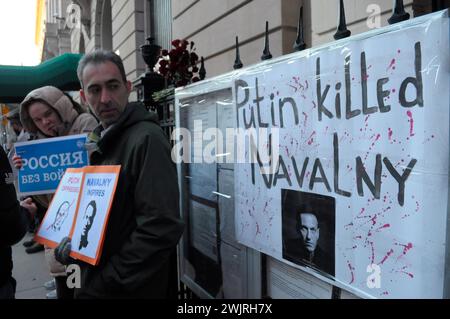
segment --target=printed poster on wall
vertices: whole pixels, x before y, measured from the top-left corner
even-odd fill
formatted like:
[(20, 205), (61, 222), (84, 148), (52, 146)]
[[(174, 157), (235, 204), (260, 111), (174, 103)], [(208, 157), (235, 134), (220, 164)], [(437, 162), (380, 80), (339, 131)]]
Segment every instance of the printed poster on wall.
[(77, 168), (89, 165), (88, 151), (85, 148), (87, 134), (75, 135), (37, 140), (17, 143), (15, 144), (16, 154), (22, 158), (23, 166), (19, 171), (18, 178), (18, 183), (19, 191), (22, 196), (54, 193), (64, 173), (67, 168)]
[(449, 20), (446, 12), (436, 14), (345, 40), (317, 49), (304, 51), (242, 72), (233, 84), (237, 114), (237, 127), (247, 131), (265, 128), (272, 132), (272, 141), (263, 134), (255, 134), (259, 157), (276, 145), (278, 154), (272, 163), (243, 163), (235, 165), (236, 235), (241, 243), (286, 262), (329, 278), (363, 294), (378, 298), (443, 298), (444, 286), (448, 190), (449, 124)]
[(120, 166), (88, 166), (81, 169), (68, 169), (61, 181), (36, 236), (37, 241), (54, 248), (67, 236), (71, 238), (72, 250), (70, 256), (94, 265), (98, 264), (101, 254), (104, 235), (120, 171)]

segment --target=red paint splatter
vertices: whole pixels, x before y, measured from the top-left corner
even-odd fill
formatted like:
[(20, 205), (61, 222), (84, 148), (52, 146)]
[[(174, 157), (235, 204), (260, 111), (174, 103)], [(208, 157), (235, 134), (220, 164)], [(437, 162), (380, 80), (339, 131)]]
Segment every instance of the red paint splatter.
[(388, 138), (391, 142), (393, 132), (391, 128), (388, 128)]
[[(377, 134), (375, 139), (369, 148), (368, 153), (367, 151), (364, 159), (364, 162), (367, 158), (370, 152), (375, 145), (376, 142), (380, 139), (381, 135), (382, 134)], [(371, 139), (373, 137), (372, 135)], [(364, 167), (365, 169), (365, 164)]]
[(286, 154), (289, 158), (290, 155), (289, 154), (289, 149), (286, 145), (285, 148)]
[(402, 255), (406, 255), (410, 249), (414, 248), (413, 247), (412, 243), (408, 243), (407, 245), (399, 244), (396, 245), (403, 246), (403, 250)]
[(385, 291), (380, 295), (383, 296), (389, 295), (389, 292), (388, 291)]
[(359, 214), (360, 215), (364, 213), (365, 209), (366, 208), (362, 208)]
[(410, 127), (410, 137), (414, 136), (415, 134), (413, 133), (414, 129), (414, 121), (412, 116), (412, 112), (411, 111), (407, 111), (407, 115), (409, 119)]
[(414, 275), (411, 273), (409, 273), (404, 271), (400, 271), (400, 272), (405, 274), (409, 276), (410, 278), (414, 278)]
[(373, 227), (376, 223), (376, 220), (378, 216), (376, 215), (375, 215), (370, 219), (372, 222)]
[(265, 213), (268, 206), (268, 202), (266, 200), (265, 205), (263, 209), (263, 213)]
[(351, 281), (348, 283), (351, 284), (354, 282), (355, 278), (354, 271), (355, 269), (347, 259), (347, 264), (351, 274)]
[(313, 106), (314, 109), (318, 107), (317, 106), (315, 102), (313, 101), (312, 100)]
[(390, 226), (390, 224), (386, 224), (376, 229), (376, 231), (378, 231), (384, 228), (389, 228)]
[(431, 135), (431, 137), (426, 139), (422, 144), (425, 144), (426, 142), (430, 142), (432, 138), (433, 140), (435, 137), (435, 135)]
[[(384, 213), (392, 208), (389, 206), (381, 211)], [(390, 201), (390, 203), (391, 203), (391, 202)]]
[(395, 66), (396, 60), (394, 59), (392, 59), (391, 62), (386, 71), (387, 71), (391, 68), (395, 69), (394, 64)]
[(380, 263), (381, 264), (383, 264), (394, 252), (393, 248), (392, 250), (391, 248), (386, 255), (384, 257)]
[(259, 225), (256, 221), (256, 232), (255, 236), (258, 236), (258, 234), (261, 234), (260, 227), (259, 229)]
[(401, 52), (401, 50), (399, 48), (397, 52), (399, 55)]
[(308, 139), (308, 145), (312, 145), (314, 141), (314, 138), (313, 138), (316, 133), (314, 130), (313, 132)]
[(371, 247), (371, 264), (373, 264), (374, 263), (375, 255), (374, 243), (370, 241), (369, 242), (369, 243)]
[(304, 115), (305, 118), (304, 123), (305, 128), (307, 125), (307, 123), (308, 115), (304, 112), (301, 113)]

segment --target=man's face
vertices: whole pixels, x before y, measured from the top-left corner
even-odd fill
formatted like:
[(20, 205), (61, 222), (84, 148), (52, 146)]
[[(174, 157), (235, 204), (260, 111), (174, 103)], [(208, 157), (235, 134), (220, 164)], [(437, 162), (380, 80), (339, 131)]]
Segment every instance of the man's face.
[(83, 231), (83, 236), (86, 236), (92, 226), (93, 221), (94, 217), (94, 210), (93, 206), (89, 205), (86, 209), (85, 214), (83, 217), (83, 218), (85, 225)]
[(58, 135), (59, 127), (63, 124), (58, 114), (54, 109), (43, 103), (37, 101), (32, 103), (29, 107), (28, 111), (29, 115), (33, 122), (39, 130), (47, 136), (54, 137)]
[(316, 248), (319, 235), (319, 231), (317, 218), (313, 214), (305, 213), (300, 215), (301, 219), (300, 231), (303, 238), (304, 243), (305, 247), (310, 253), (314, 252)]
[(108, 62), (97, 64), (88, 64), (83, 71), (82, 77), (83, 89), (80, 90), (80, 95), (83, 101), (89, 105), (100, 120), (105, 129), (117, 121), (124, 110), (128, 102), (128, 98), (131, 91), (131, 84), (128, 80), (126, 83), (122, 78), (119, 69), (114, 63), (107, 61)]
[(57, 214), (56, 219), (54, 225), (55, 228), (60, 228), (67, 217), (69, 212), (69, 204), (66, 202), (62, 204)]

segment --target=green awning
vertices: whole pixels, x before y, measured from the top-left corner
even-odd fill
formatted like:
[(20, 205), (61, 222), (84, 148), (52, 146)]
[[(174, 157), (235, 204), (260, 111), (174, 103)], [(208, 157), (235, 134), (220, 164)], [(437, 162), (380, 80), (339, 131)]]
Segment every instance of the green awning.
[(78, 62), (83, 55), (67, 53), (46, 61), (36, 66), (8, 66), (0, 65), (0, 103), (20, 103), (28, 93), (34, 89), (47, 85), (51, 85), (59, 88), (64, 91), (79, 90), (80, 86), (76, 73)]

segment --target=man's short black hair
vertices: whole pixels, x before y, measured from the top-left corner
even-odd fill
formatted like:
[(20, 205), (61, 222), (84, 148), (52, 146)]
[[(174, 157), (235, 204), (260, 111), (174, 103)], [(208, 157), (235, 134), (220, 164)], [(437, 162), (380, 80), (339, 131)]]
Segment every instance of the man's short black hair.
[(123, 62), (120, 56), (115, 53), (111, 51), (101, 50), (96, 50), (83, 56), (79, 62), (77, 70), (77, 75), (80, 82), (82, 88), (84, 88), (83, 82), (83, 78), (82, 78), (84, 70), (88, 64), (92, 64), (96, 65), (108, 62), (110, 62), (116, 65), (125, 84), (127, 82), (126, 75), (124, 67)]

